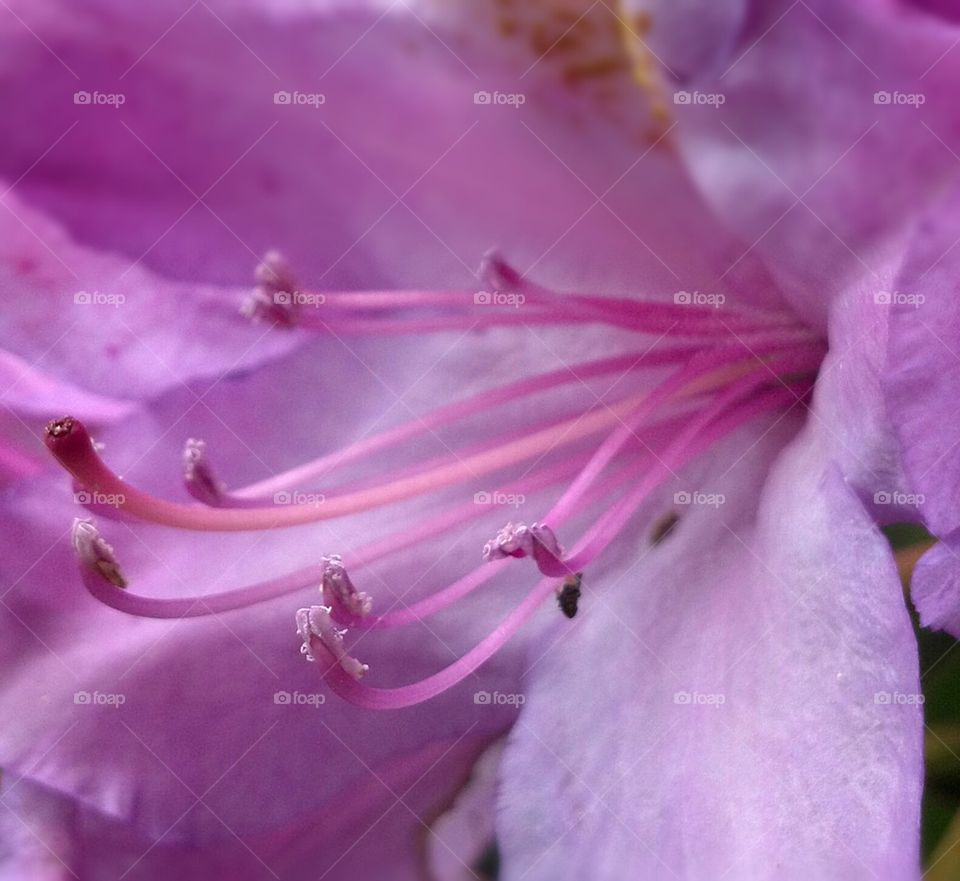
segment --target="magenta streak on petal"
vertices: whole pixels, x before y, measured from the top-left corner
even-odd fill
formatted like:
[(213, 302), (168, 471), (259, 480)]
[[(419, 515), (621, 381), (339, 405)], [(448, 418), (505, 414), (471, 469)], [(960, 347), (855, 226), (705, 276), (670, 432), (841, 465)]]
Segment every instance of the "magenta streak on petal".
[(0, 440), (0, 486), (26, 478), (32, 477), (43, 471), (43, 464), (41, 460), (35, 459), (16, 449), (8, 442)]
[[(451, 688), (475, 670), (499, 650), (532, 616), (543, 601), (554, 593), (556, 582), (555, 577), (547, 577), (540, 580), (514, 609), (491, 633), (459, 659), (444, 669), (418, 682), (390, 689), (382, 689), (365, 686), (341, 669), (339, 661), (330, 654), (319, 639), (311, 639), (310, 647), (317, 660), (326, 657), (329, 663), (322, 664), (323, 676), (336, 694), (355, 705), (380, 710), (397, 709), (421, 703)], [(697, 438), (687, 447), (684, 462), (690, 461), (723, 436), (760, 414), (797, 400), (793, 391), (781, 388), (755, 397), (718, 421), (715, 431)], [(657, 473), (656, 482), (662, 482), (668, 474), (662, 470)], [(577, 555), (582, 549), (582, 541), (572, 552)]]

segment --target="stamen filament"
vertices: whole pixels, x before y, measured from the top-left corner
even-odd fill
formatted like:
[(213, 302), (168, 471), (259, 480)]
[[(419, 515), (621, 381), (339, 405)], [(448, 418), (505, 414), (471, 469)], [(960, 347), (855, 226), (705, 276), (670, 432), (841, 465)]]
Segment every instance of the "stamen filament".
[[(473, 672), (501, 648), (531, 617), (545, 599), (554, 595), (556, 584), (556, 577), (547, 577), (540, 580), (528, 594), (492, 632), (466, 653), (444, 669), (415, 683), (390, 689), (375, 688), (363, 685), (340, 668), (339, 662), (330, 654), (318, 639), (311, 639), (310, 645), (328, 683), (337, 695), (355, 705), (370, 709), (384, 710), (397, 709), (421, 703), (453, 687)], [(786, 389), (776, 389), (771, 392), (753, 399), (732, 414), (728, 414), (717, 427), (717, 436), (712, 437), (712, 442), (758, 415), (789, 400), (795, 400), (795, 395)], [(686, 461), (710, 445), (704, 441), (700, 441), (689, 448)], [(584, 540), (574, 548), (572, 557), (584, 551)], [(665, 478), (662, 469), (656, 479), (661, 483)], [(329, 663), (325, 664), (320, 661), (325, 655)]]
[(228, 495), (239, 500), (272, 497), (275, 492), (308, 485), (313, 481), (321, 479), (338, 467), (436, 429), (485, 412), (494, 407), (556, 387), (617, 372), (657, 367), (688, 361), (697, 351), (696, 347), (683, 346), (664, 350), (632, 353), (594, 361), (515, 382), (480, 393), (467, 399), (443, 406), (380, 434), (360, 441), (270, 478), (233, 491)]
[[(123, 512), (148, 521), (170, 526), (201, 531), (238, 531), (275, 529), (321, 521), (408, 499), (427, 492), (447, 487), (497, 471), (555, 448), (568, 445), (598, 432), (618, 421), (641, 401), (644, 395), (636, 395), (609, 406), (596, 407), (582, 415), (562, 421), (548, 428), (433, 469), (378, 486), (328, 498), (321, 504), (247, 508), (213, 508), (172, 502), (155, 497), (130, 485), (109, 469), (92, 446), (88, 433), (78, 420), (67, 417), (48, 426), (46, 444), (60, 462), (79, 482), (92, 491), (123, 496)], [(63, 427), (54, 434), (50, 428), (55, 425)]]
[[(96, 599), (120, 611), (139, 617), (162, 618), (202, 617), (243, 608), (316, 586), (320, 576), (320, 569), (315, 563), (279, 577), (247, 586), (209, 594), (175, 598), (161, 598), (138, 595), (127, 590), (119, 591), (99, 577), (87, 577), (87, 569), (83, 570), (85, 587)], [(352, 566), (368, 566), (396, 552), (463, 523), (483, 516), (486, 509), (472, 502), (450, 507), (410, 528), (405, 529), (370, 544), (350, 555)], [(582, 464), (575, 461), (562, 461), (498, 490), (505, 495), (532, 492), (554, 485), (568, 477)], [(373, 627), (391, 626), (380, 622), (388, 616), (373, 617), (363, 620)], [(485, 574), (492, 567), (484, 566), (477, 569)]]

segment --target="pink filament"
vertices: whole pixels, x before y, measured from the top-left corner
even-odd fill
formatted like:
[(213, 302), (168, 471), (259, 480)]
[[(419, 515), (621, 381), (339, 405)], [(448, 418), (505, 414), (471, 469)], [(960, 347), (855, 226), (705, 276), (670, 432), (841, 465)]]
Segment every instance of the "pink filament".
[(92, 491), (123, 497), (122, 511), (148, 521), (175, 527), (205, 531), (238, 531), (274, 529), (321, 521), (400, 501), (476, 478), (592, 435), (618, 420), (639, 402), (641, 396), (633, 396), (611, 406), (595, 407), (585, 415), (563, 421), (548, 428), (433, 469), (377, 486), (330, 498), (317, 505), (270, 506), (251, 508), (215, 508), (177, 503), (157, 498), (125, 482), (107, 467), (94, 448), (87, 432), (80, 422), (69, 417), (61, 422), (69, 427), (64, 434), (55, 436), (48, 431), (46, 443), (65, 468), (84, 486)]
[[(491, 633), (456, 661), (440, 671), (416, 683), (389, 689), (374, 688), (362, 684), (344, 672), (318, 639), (312, 640), (311, 645), (316, 658), (327, 657), (330, 663), (323, 666), (323, 676), (334, 691), (339, 696), (358, 706), (380, 710), (397, 709), (421, 703), (451, 688), (474, 671), (500, 649), (531, 617), (544, 600), (553, 594), (556, 584), (556, 577), (545, 577), (538, 582), (528, 594)], [(761, 413), (782, 405), (785, 401), (796, 398), (792, 390), (776, 389), (752, 400), (720, 420), (712, 437), (713, 442)], [(685, 461), (691, 459), (708, 444), (700, 443), (689, 449)], [(646, 487), (647, 493), (666, 477), (661, 470), (656, 481)], [(574, 556), (583, 549), (582, 541), (574, 550)]]
[(657, 351), (632, 353), (594, 361), (571, 368), (565, 368), (495, 388), (458, 402), (441, 407), (371, 438), (360, 441), (288, 471), (230, 493), (231, 498), (244, 499), (271, 497), (276, 491), (305, 486), (311, 481), (321, 478), (334, 469), (438, 428), (488, 411), (492, 408), (555, 387), (616, 372), (664, 366), (689, 360), (698, 349), (692, 345)]
[[(222, 496), (223, 507), (180, 504), (155, 497), (124, 482), (99, 457), (82, 423), (68, 418), (48, 426), (47, 445), (65, 468), (87, 489), (123, 498), (121, 511), (150, 521), (186, 529), (225, 531), (280, 528), (320, 521), (401, 501), (534, 459), (534, 473), (510, 489), (548, 487), (575, 473), (575, 479), (545, 516), (552, 526), (567, 522), (589, 502), (625, 490), (563, 558), (537, 560), (545, 575), (489, 635), (451, 665), (417, 683), (392, 689), (366, 687), (345, 672), (318, 638), (310, 640), (315, 656), (332, 662), (323, 674), (337, 694), (356, 704), (375, 709), (393, 709), (422, 702), (455, 685), (501, 648), (555, 590), (557, 578), (587, 566), (619, 535), (649, 495), (673, 473), (747, 420), (798, 398), (789, 386), (760, 390), (779, 374), (815, 370), (822, 355), (817, 344), (786, 317), (668, 304), (578, 294), (563, 295), (529, 282), (501, 265), (518, 308), (503, 308), (503, 303), (474, 301), (473, 291), (338, 293), (327, 295), (316, 310), (297, 308), (293, 324), (323, 332), (379, 335), (510, 326), (599, 322), (642, 333), (700, 340), (695, 343), (640, 356), (627, 354), (515, 382), (440, 409), (283, 473)], [(678, 364), (683, 364), (649, 393), (589, 408), (569, 419), (465, 451), (454, 461), (421, 463), (383, 483), (340, 491), (318, 505), (261, 505), (268, 494), (325, 476), (329, 471), (437, 428), (568, 382), (609, 373)], [(84, 569), (85, 584), (96, 598), (129, 614), (152, 617), (192, 617), (231, 610), (267, 600), (318, 583), (319, 567), (311, 566), (254, 585), (206, 596), (154, 599), (126, 593)], [(407, 625), (448, 607), (511, 565), (506, 560), (480, 566), (444, 589), (405, 608), (360, 619), (335, 606), (333, 615), (340, 622), (363, 630)], [(705, 393), (714, 395), (680, 431), (634, 487), (626, 477), (637, 469), (637, 451), (624, 452), (637, 433), (660, 410)], [(363, 566), (484, 512), (476, 505), (462, 505), (363, 548), (353, 561)], [(588, 459), (577, 449), (556, 465), (537, 467), (545, 454), (615, 427)], [(602, 472), (621, 455), (628, 459), (625, 469), (601, 481)], [(438, 311), (407, 317), (401, 313), (409, 308)], [(739, 346), (726, 343), (731, 335), (739, 337)]]
[[(569, 324), (573, 322), (596, 322), (609, 324), (637, 332), (675, 336), (708, 337), (733, 333), (748, 334), (774, 330), (796, 329), (795, 323), (787, 315), (749, 314), (741, 310), (724, 309), (722, 314), (716, 308), (679, 303), (660, 303), (589, 294), (562, 294), (526, 280), (517, 279), (517, 284), (502, 291), (487, 292), (468, 290), (451, 291), (355, 292), (314, 294), (315, 308), (298, 310), (296, 324), (314, 330), (381, 334), (427, 332), (499, 325), (550, 324)], [(436, 307), (454, 310), (455, 314), (416, 319), (385, 319), (382, 315), (370, 320), (354, 317), (356, 312), (396, 312), (414, 307)], [(501, 305), (496, 302), (498, 297), (512, 297)]]
[[(155, 598), (117, 589), (82, 566), (85, 586), (96, 599), (117, 610), (139, 617), (162, 618), (202, 617), (243, 608), (318, 585), (320, 568), (314, 564), (279, 577), (243, 587), (195, 597)], [(471, 502), (448, 508), (410, 528), (374, 542), (352, 555), (352, 564), (360, 566), (369, 565), (403, 548), (484, 514), (482, 507)], [(558, 483), (575, 471), (580, 463), (563, 461), (503, 488), (505, 494), (531, 492)], [(481, 567), (484, 572), (492, 567)]]

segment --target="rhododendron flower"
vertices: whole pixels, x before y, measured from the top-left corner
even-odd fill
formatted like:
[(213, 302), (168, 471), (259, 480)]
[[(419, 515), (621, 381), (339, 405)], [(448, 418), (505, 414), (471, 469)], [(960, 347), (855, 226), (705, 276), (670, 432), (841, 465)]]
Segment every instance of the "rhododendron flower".
[[(876, 78), (908, 93), (912, 79), (926, 79), (922, 121), (952, 145), (951, 24), (892, 4), (527, 4), (307, 4), (202, 2), (186, 8), (12, 3), (0, 26), (8, 115), (3, 162), (4, 395), (3, 708), (0, 866), (9, 878), (479, 878), (495, 847), (502, 879), (917, 878), (922, 729), (916, 644), (895, 564), (879, 526), (894, 510), (877, 498), (930, 484), (931, 522), (953, 548), (948, 450), (925, 444), (920, 427), (945, 408), (957, 370), (917, 356), (909, 338), (920, 318), (885, 296), (953, 212), (936, 201), (955, 168), (894, 114), (872, 123)], [(910, 284), (943, 292), (932, 323), (950, 319), (950, 282), (927, 262)], [(905, 144), (909, 168), (884, 191), (893, 144)]]

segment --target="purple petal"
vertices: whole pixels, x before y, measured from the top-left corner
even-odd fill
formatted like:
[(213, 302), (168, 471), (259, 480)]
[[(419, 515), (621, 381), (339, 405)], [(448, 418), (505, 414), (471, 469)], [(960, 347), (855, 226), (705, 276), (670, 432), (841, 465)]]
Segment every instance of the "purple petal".
[[(21, 198), (50, 212), (86, 242), (140, 261), (166, 276), (245, 285), (252, 257), (278, 247), (308, 286), (470, 283), (481, 254), (499, 244), (524, 272), (568, 285), (602, 285), (604, 289), (670, 295), (681, 289), (719, 289), (730, 297), (746, 289), (772, 302), (779, 299), (759, 262), (747, 258), (718, 283), (718, 273), (731, 266), (743, 246), (718, 228), (673, 152), (651, 132), (651, 110), (631, 78), (611, 10), (597, 6), (581, 53), (575, 59), (538, 61), (530, 40), (547, 24), (534, 13), (511, 44), (491, 22), (426, 25), (411, 14), (309, 10), (296, 16), (274, 12), (267, 5), (195, 7), (184, 15), (133, 15), (114, 4), (54, 18), (23, 2), (16, 12), (48, 41), (78, 80), (21, 25), (0, 34), (7, 63), (1, 92), (17, 110), (0, 169), (13, 179), (27, 172), (15, 190)], [(624, 55), (607, 76), (571, 85), (568, 68), (585, 69), (607, 50)], [(75, 106), (77, 89), (125, 96), (122, 106)], [(477, 90), (525, 96), (523, 106), (487, 106), (474, 102)], [(321, 106), (274, 103), (276, 92), (323, 95)]]
[(924, 553), (913, 570), (910, 581), (911, 597), (919, 615), (921, 624), (925, 627), (948, 632), (956, 638), (960, 638), (960, 534), (949, 535)]
[[(960, 33), (955, 26), (914, 12), (897, 3), (783, 2), (754, 4), (725, 60), (708, 65), (686, 81), (669, 80), (668, 87), (694, 97), (676, 104), (680, 148), (707, 197), (749, 244), (743, 253), (761, 257), (798, 310), (814, 322), (825, 324), (828, 299), (863, 282), (884, 290), (913, 222), (956, 171), (960, 124), (953, 93), (960, 57), (952, 50)], [(665, 19), (681, 35), (698, 26), (693, 14)], [(732, 14), (739, 4), (720, 4)]]
[[(388, 877), (402, 881), (420, 881), (423, 842), (450, 856), (461, 851), (469, 859), (461, 830), (431, 823), (466, 781), (472, 765), (485, 745), (475, 737), (436, 743), (387, 763), (373, 765), (329, 807), (258, 835), (235, 834), (226, 820), (220, 824), (220, 839), (198, 848), (194, 828), (199, 820), (213, 819), (215, 799), (204, 793), (158, 841), (122, 821), (25, 779), (4, 779), (0, 818), (0, 876), (35, 881), (65, 881), (76, 878), (120, 878), (142, 881), (174, 876), (185, 881), (202, 881), (214, 877), (229, 877), (238, 881), (263, 881), (279, 877), (287, 881), (313, 881), (321, 875), (330, 881)], [(313, 764), (304, 766), (303, 774), (321, 773), (324, 759), (314, 756)]]
[(582, 599), (577, 623), (547, 661), (531, 665), (526, 704), (505, 755), (498, 826), (509, 878), (590, 877), (601, 881), (631, 877), (867, 878), (904, 879), (917, 877), (922, 731), (916, 650), (897, 575), (886, 544), (826, 455), (815, 423), (779, 457), (783, 427), (762, 439), (757, 431), (744, 432), (712, 458), (715, 477), (739, 450), (748, 458), (717, 482), (728, 502), (716, 511), (692, 511), (662, 544), (609, 570)]
[[(122, 402), (106, 407), (105, 398), (144, 399), (192, 381), (241, 372), (292, 348), (299, 340), (287, 334), (267, 335), (237, 314), (243, 290), (171, 281), (114, 254), (96, 251), (77, 243), (61, 225), (9, 193), (0, 216), (0, 283), (5, 293), (0, 325), (0, 343), (9, 353), (3, 366), (4, 373), (14, 373), (7, 393), (15, 407), (27, 396), (33, 397), (29, 412), (51, 414), (74, 404), (100, 421), (118, 417)], [(254, 259), (245, 264), (252, 288)]]
[(957, 278), (960, 267), (960, 254), (956, 250), (957, 220), (960, 215), (960, 190), (954, 190), (920, 223), (891, 296), (901, 301), (890, 304), (890, 333), (888, 363), (884, 379), (888, 404), (902, 448), (904, 463), (918, 505), (931, 529), (943, 536), (960, 526), (960, 457), (956, 446), (955, 415), (960, 393), (960, 354), (956, 348), (960, 333), (960, 303)]

